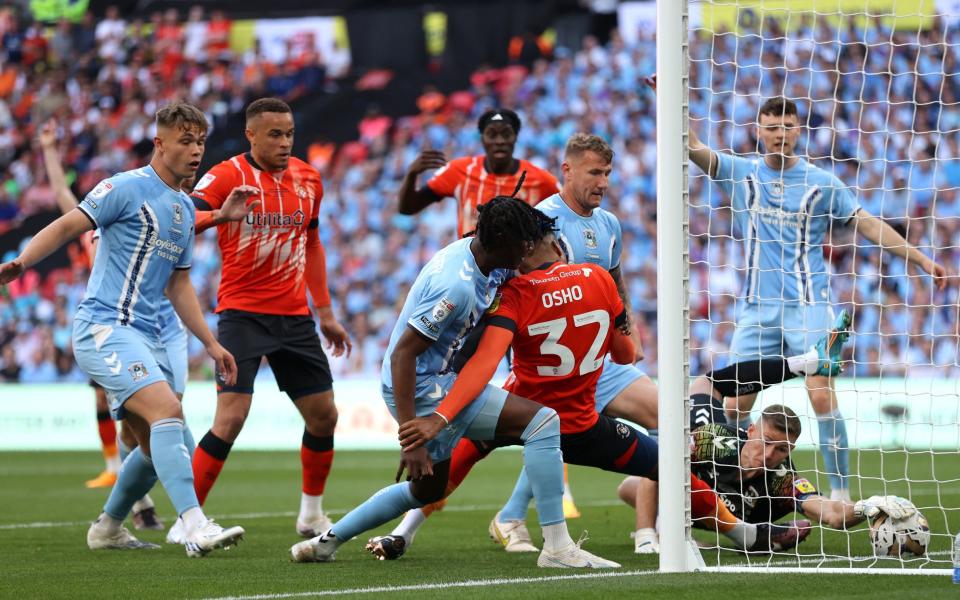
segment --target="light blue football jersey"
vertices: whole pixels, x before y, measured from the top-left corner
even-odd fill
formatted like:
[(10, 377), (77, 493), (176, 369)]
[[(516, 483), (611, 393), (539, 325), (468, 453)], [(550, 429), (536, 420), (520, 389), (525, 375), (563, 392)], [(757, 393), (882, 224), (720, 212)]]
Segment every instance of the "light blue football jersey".
[(574, 212), (564, 201), (559, 194), (554, 194), (536, 205), (536, 208), (549, 216), (557, 218), (558, 239), (567, 256), (567, 261), (571, 263), (593, 263), (609, 271), (620, 266), (620, 260), (622, 240), (622, 230), (618, 219), (611, 213), (601, 208), (595, 208), (590, 217), (584, 217)]
[(825, 263), (822, 246), (827, 232), (833, 227), (847, 225), (861, 207), (851, 191), (832, 174), (800, 158), (794, 166), (783, 172), (768, 167), (762, 157), (745, 158), (718, 151), (719, 163), (717, 175), (714, 180), (731, 199), (735, 222), (744, 240), (744, 257), (747, 274), (743, 289), (743, 298), (750, 303), (800, 303), (829, 302), (829, 271)]
[(493, 301), (498, 287), (512, 275), (513, 271), (497, 269), (486, 276), (482, 273), (469, 246), (474, 238), (465, 238), (452, 243), (437, 253), (421, 270), (409, 292), (391, 336), (382, 366), (381, 379), (383, 385), (392, 389), (391, 355), (405, 329), (411, 327), (434, 342), (416, 361), (416, 370), (418, 387), (421, 382), (450, 370), (452, 357), (461, 345), (463, 340)]
[(190, 268), (194, 238), (194, 208), (188, 196), (164, 183), (150, 165), (138, 169), (118, 174), (101, 182), (77, 205), (100, 231), (100, 239), (86, 293), (78, 308), (77, 318), (89, 322), (133, 327), (155, 339), (159, 339), (161, 306), (169, 303), (163, 293), (173, 269), (186, 269)]

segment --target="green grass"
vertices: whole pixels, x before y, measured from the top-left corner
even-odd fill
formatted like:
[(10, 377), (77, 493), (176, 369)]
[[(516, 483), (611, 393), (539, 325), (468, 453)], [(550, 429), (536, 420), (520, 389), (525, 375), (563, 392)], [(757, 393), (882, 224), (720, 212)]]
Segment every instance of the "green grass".
[[(536, 568), (536, 555), (508, 555), (488, 540), (487, 523), (510, 492), (520, 465), (520, 454), (501, 450), (479, 465), (443, 511), (427, 522), (410, 553), (398, 562), (377, 562), (364, 552), (359, 539), (343, 546), (333, 564), (292, 564), (287, 560), (289, 546), (299, 540), (292, 529), (299, 500), (299, 460), (296, 453), (234, 453), (207, 503), (207, 512), (224, 524), (243, 524), (248, 538), (240, 547), (199, 560), (187, 558), (180, 546), (150, 552), (90, 551), (85, 546), (86, 523), (98, 514), (107, 491), (84, 489), (83, 482), (101, 466), (94, 453), (0, 453), (0, 598), (195, 598), (300, 593), (372, 587), (446, 583), (471, 580), (535, 578), (576, 574)], [(427, 598), (456, 596), (462, 598), (553, 598), (620, 597), (640, 594), (699, 599), (709, 594), (767, 597), (824, 598), (871, 598), (881, 593), (904, 597), (955, 598), (960, 590), (949, 578), (864, 575), (652, 574), (535, 582), (391, 592), (391, 597)], [(623, 564), (625, 572), (657, 569), (657, 558), (634, 556), (628, 535), (633, 523), (632, 510), (616, 502), (615, 490), (621, 476), (572, 466), (571, 481), (584, 517), (569, 522), (573, 538), (589, 529), (588, 549)], [(359, 503), (380, 487), (391, 482), (397, 463), (395, 452), (339, 452), (324, 503), (335, 516)], [(868, 537), (862, 527), (853, 534), (816, 531), (801, 547), (801, 553), (848, 555), (869, 555)], [(904, 455), (886, 453), (882, 466), (877, 454), (862, 453), (855, 463), (864, 476), (864, 493), (883, 492), (878, 475), (904, 478)], [(953, 510), (924, 510), (933, 531), (944, 535), (948, 516), (954, 532), (960, 527), (960, 485), (956, 481), (938, 486), (942, 503)], [(916, 454), (908, 459), (911, 480), (931, 480), (933, 472), (954, 477), (960, 472), (958, 455), (940, 455), (933, 466), (928, 455)], [(910, 496), (921, 507), (939, 506), (935, 482), (915, 485)], [(932, 566), (944, 568), (949, 545), (946, 535), (935, 536), (930, 550), (940, 562)], [(162, 489), (153, 491), (161, 515), (169, 524), (173, 512)], [(723, 564), (742, 564), (743, 556), (726, 550), (718, 554)], [(161, 544), (163, 532), (147, 532), (140, 537)], [(885, 492), (907, 494), (906, 484), (898, 481)], [(717, 550), (703, 552), (708, 564), (717, 564)], [(797, 457), (799, 465), (812, 466), (812, 453)], [(699, 538), (713, 541), (716, 537), (701, 531)], [(20, 525), (55, 521), (56, 526)], [(538, 529), (531, 523), (534, 540), (540, 539)], [(829, 562), (823, 566), (840, 567), (847, 563)]]

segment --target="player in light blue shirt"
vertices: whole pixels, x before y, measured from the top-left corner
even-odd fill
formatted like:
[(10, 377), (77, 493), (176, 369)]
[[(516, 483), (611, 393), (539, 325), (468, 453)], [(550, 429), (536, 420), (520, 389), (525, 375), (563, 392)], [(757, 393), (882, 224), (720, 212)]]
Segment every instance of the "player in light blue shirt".
[[(730, 197), (736, 224), (743, 239), (746, 276), (737, 311), (737, 325), (731, 346), (732, 363), (759, 357), (785, 356), (803, 353), (830, 329), (834, 319), (830, 301), (830, 273), (823, 256), (824, 236), (834, 228), (851, 227), (865, 238), (931, 274), (940, 290), (946, 285), (946, 270), (903, 239), (892, 227), (863, 209), (850, 190), (833, 175), (793, 153), (801, 132), (797, 104), (785, 98), (771, 98), (760, 107), (756, 131), (764, 153), (754, 157), (741, 157), (712, 151), (690, 130), (689, 157)], [(808, 393), (819, 422), (819, 443), (831, 484), (831, 498), (848, 500), (849, 453), (846, 427), (839, 412), (832, 378), (813, 374), (806, 378)], [(757, 396), (751, 395), (728, 400), (727, 409), (740, 415), (748, 415)]]
[[(456, 414), (446, 417), (434, 412), (456, 381), (450, 361), (469, 331), (494, 300), (497, 288), (553, 227), (552, 220), (516, 198), (499, 196), (480, 206), (476, 236), (457, 241), (437, 253), (421, 271), (408, 294), (390, 340), (381, 375), (382, 393), (388, 408), (401, 426), (418, 417), (428, 417), (442, 429), (427, 445), (402, 453), (396, 484), (383, 489), (339, 520), (327, 532), (290, 548), (294, 562), (331, 562), (338, 547), (353, 537), (445, 496), (452, 452), (459, 439), (492, 440), (496, 436), (522, 440), (526, 471), (533, 487), (545, 543), (537, 564), (542, 567), (578, 567), (607, 568), (620, 566), (582, 550), (569, 536), (562, 509), (563, 477), (559, 419), (555, 411), (488, 384), (482, 393)], [(396, 536), (392, 552), (403, 554), (404, 539)], [(404, 469), (408, 471), (408, 481), (399, 482)]]
[(183, 431), (182, 407), (170, 386), (171, 371), (161, 340), (158, 307), (165, 293), (188, 328), (202, 340), (223, 378), (229, 380), (237, 376), (234, 358), (218, 344), (206, 325), (188, 273), (193, 245), (194, 215), (191, 200), (179, 189), (183, 180), (195, 176), (204, 148), (207, 124), (202, 112), (189, 104), (174, 103), (157, 112), (154, 156), (149, 165), (102, 181), (76, 208), (37, 233), (14, 261), (0, 265), (0, 285), (11, 281), (65, 243), (94, 228), (99, 229), (101, 239), (86, 293), (75, 316), (73, 346), (77, 361), (83, 371), (106, 390), (114, 418), (129, 417), (140, 446), (129, 454), (100, 516), (89, 528), (86, 541), (91, 549), (120, 548), (156, 548), (133, 537), (122, 525), (134, 502), (160, 480), (185, 525), (187, 556), (202, 556), (217, 548), (232, 546), (245, 533), (241, 527), (222, 528), (203, 514), (194, 491), (192, 469)]

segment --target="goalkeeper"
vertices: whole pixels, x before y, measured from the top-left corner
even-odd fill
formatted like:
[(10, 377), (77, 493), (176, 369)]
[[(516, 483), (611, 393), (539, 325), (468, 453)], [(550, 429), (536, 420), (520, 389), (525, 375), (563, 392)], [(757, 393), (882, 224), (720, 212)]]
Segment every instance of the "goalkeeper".
[[(849, 528), (883, 512), (895, 519), (907, 518), (917, 511), (909, 500), (893, 496), (873, 496), (855, 503), (842, 500), (832, 500), (820, 494), (811, 482), (797, 474), (790, 455), (801, 432), (801, 419), (790, 409), (782, 405), (770, 405), (762, 412), (761, 417), (743, 432), (725, 422), (722, 398), (750, 392), (743, 385), (712, 378), (712, 374), (696, 380), (691, 389), (691, 472), (711, 489), (693, 489), (692, 502), (697, 502), (699, 494), (714, 492), (719, 500), (716, 519), (694, 519), (694, 525), (722, 533), (742, 549), (757, 546), (758, 525), (771, 524), (791, 513), (798, 512), (814, 522), (835, 529)], [(636, 508), (637, 525), (635, 548), (637, 553), (656, 553), (659, 545), (655, 529), (657, 509), (657, 482), (639, 477), (627, 477), (618, 489), (621, 499)], [(758, 391), (796, 375), (782, 366), (784, 359), (766, 359), (759, 362), (755, 373), (741, 374)], [(840, 326), (849, 322), (844, 312), (837, 321), (842, 343), (848, 335)], [(807, 521), (807, 528), (801, 536), (800, 542), (811, 532)]]

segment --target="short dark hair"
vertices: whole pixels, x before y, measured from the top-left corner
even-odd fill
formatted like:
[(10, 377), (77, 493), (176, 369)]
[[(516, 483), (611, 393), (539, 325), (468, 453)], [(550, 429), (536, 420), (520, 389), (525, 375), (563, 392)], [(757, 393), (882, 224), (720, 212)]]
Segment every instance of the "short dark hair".
[(278, 98), (271, 98), (260, 98), (250, 103), (247, 107), (245, 113), (245, 118), (247, 122), (260, 114), (269, 112), (274, 113), (292, 113), (291, 107), (284, 101)]
[(519, 133), (521, 126), (521, 121), (517, 113), (510, 109), (496, 108), (485, 112), (478, 118), (478, 129), (482, 135), (487, 126), (494, 122), (504, 122), (511, 126), (515, 133)]
[(177, 101), (170, 104), (162, 108), (156, 113), (155, 119), (157, 127), (186, 130), (195, 127), (202, 133), (208, 132), (208, 123), (204, 113), (194, 105), (184, 102)]
[(771, 427), (786, 434), (789, 439), (795, 439), (799, 437), (802, 429), (802, 424), (801, 420), (792, 409), (780, 404), (774, 404), (765, 408), (760, 415), (766, 426)]
[(505, 245), (513, 245), (525, 242), (537, 243), (546, 235), (555, 231), (555, 218), (550, 217), (526, 203), (511, 196), (497, 196), (486, 203), (478, 206), (478, 217), (476, 235), (483, 247), (489, 250)]
[(580, 156), (589, 151), (597, 154), (607, 164), (612, 163), (614, 152), (609, 144), (602, 138), (597, 135), (582, 133), (576, 133), (570, 137), (566, 145), (564, 155), (565, 158), (569, 157)]
[(798, 108), (795, 102), (782, 96), (778, 96), (770, 98), (763, 103), (758, 111), (758, 115), (766, 115), (776, 117), (795, 116), (799, 118)]

